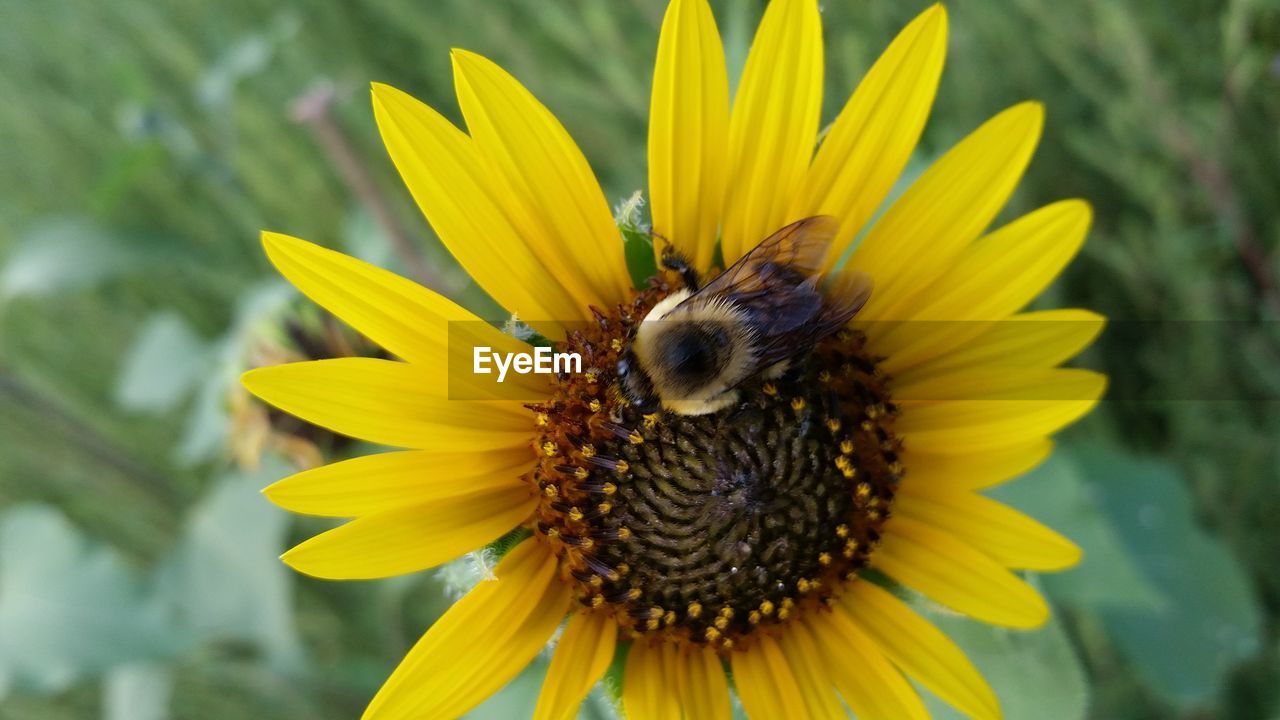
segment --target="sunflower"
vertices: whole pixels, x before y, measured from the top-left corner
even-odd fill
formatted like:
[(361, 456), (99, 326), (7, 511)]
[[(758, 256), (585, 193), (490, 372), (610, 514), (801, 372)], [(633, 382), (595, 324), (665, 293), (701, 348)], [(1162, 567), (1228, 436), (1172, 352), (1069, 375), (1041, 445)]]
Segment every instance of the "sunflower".
[(1026, 167), (1042, 129), (1043, 107), (1028, 101), (997, 114), (938, 159), (872, 223), (917, 142), (938, 85), (946, 47), (947, 13), (935, 5), (908, 24), (880, 57), (819, 141), (823, 48), (817, 0), (772, 0), (750, 49), (731, 110), (722, 44), (706, 0), (673, 0), (666, 12), (657, 49), (648, 143), (651, 226), (704, 274), (731, 262), (789, 221), (817, 215), (834, 216), (841, 230), (825, 261), (830, 272), (863, 271), (875, 281), (871, 299), (849, 327), (818, 345), (797, 374), (744, 384), (738, 405), (708, 416), (640, 415), (617, 392), (615, 366), (634, 325), (681, 281), (662, 272), (638, 289), (631, 281), (618, 228), (586, 159), (554, 116), (513, 77), (480, 55), (458, 50), (451, 56), (466, 133), (401, 91), (375, 84), (374, 113), (390, 155), (429, 222), (463, 267), (509, 312), (530, 322), (547, 342), (587, 358), (583, 373), (510, 376), (520, 400), (463, 401), (470, 379), (446, 367), (459, 346), (529, 352), (530, 346), (437, 294), (389, 272), (291, 237), (264, 234), (269, 259), (300, 291), (400, 359), (340, 358), (253, 370), (243, 377), (248, 390), (282, 410), (341, 434), (405, 449), (346, 460), (288, 477), (265, 490), (272, 502), (298, 513), (353, 519), (288, 551), (283, 560), (302, 573), (332, 579), (380, 578), (430, 568), (511, 535), (520, 541), (421, 638), (368, 706), (368, 718), (457, 717), (503, 686), (558, 636), (534, 717), (567, 718), (623, 651), (622, 704), (628, 718), (730, 718), (730, 681), (750, 718), (845, 717), (845, 705), (861, 719), (926, 717), (913, 681), (973, 718), (999, 717), (995, 694), (959, 648), (900, 598), (908, 590), (979, 621), (1012, 628), (1036, 628), (1050, 616), (1046, 601), (1015, 572), (1061, 570), (1079, 561), (1076, 545), (981, 492), (1037, 465), (1052, 449), (1048, 436), (1090, 411), (1105, 388), (1102, 375), (1058, 366), (1091, 343), (1103, 319), (1083, 310), (1022, 311), (1064, 267), (1083, 242), (1092, 213), (1081, 200), (1052, 203), (988, 232)]

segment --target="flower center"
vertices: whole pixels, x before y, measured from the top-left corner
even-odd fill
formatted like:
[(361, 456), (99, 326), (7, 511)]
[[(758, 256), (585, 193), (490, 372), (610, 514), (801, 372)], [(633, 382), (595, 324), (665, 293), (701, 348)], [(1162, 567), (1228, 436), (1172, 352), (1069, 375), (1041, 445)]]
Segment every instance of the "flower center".
[(539, 462), (530, 475), (542, 498), (531, 529), (557, 553), (562, 573), (583, 605), (614, 614), (623, 630), (635, 636), (660, 634), (725, 650), (746, 641), (755, 629), (779, 623), (829, 600), (866, 565), (903, 470), (897, 456), (901, 444), (890, 431), (896, 410), (860, 334), (849, 329), (820, 343), (808, 357), (797, 358), (781, 380), (754, 379), (742, 385), (738, 403), (711, 415), (685, 416), (667, 412), (641, 416), (619, 394), (614, 369), (631, 330), (672, 287), (656, 282), (627, 305), (598, 315), (594, 326), (570, 332), (562, 348), (582, 354), (584, 374), (559, 376), (557, 392), (549, 402), (535, 405)]

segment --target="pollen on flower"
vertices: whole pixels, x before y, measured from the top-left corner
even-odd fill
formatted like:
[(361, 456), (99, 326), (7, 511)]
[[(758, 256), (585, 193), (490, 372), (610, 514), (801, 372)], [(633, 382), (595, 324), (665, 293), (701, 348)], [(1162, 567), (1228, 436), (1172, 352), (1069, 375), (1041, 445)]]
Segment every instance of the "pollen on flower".
[(578, 352), (590, 366), (580, 375), (560, 375), (552, 399), (530, 406), (539, 459), (527, 480), (543, 490), (529, 529), (557, 555), (561, 574), (583, 606), (613, 615), (624, 635), (710, 647), (720, 652), (751, 645), (756, 634), (828, 603), (865, 568), (900, 479), (899, 442), (891, 430), (897, 412), (861, 334), (847, 330), (823, 342), (782, 377), (744, 383), (737, 404), (712, 415), (642, 414), (625, 402), (617, 388), (615, 369), (633, 329), (653, 305), (676, 288), (657, 278), (629, 302), (608, 311), (593, 309), (595, 323), (568, 332), (560, 351)]

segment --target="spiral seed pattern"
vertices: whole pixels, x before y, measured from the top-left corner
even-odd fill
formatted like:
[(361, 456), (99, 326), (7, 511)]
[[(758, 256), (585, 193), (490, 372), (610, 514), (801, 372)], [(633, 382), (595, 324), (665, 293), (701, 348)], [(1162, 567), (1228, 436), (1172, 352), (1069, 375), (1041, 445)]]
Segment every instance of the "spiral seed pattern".
[(891, 426), (896, 410), (859, 334), (847, 330), (819, 345), (781, 380), (748, 382), (735, 406), (707, 416), (638, 415), (618, 393), (613, 370), (631, 328), (672, 288), (656, 283), (627, 305), (596, 314), (595, 325), (569, 333), (564, 349), (580, 352), (589, 368), (581, 375), (561, 377), (554, 400), (534, 406), (540, 461), (529, 477), (543, 497), (531, 529), (559, 556), (562, 574), (585, 607), (613, 613), (625, 631), (637, 637), (660, 633), (688, 642), (726, 649), (749, 641), (756, 628), (784, 622), (810, 607), (827, 602), (866, 565), (888, 512), (902, 470)]

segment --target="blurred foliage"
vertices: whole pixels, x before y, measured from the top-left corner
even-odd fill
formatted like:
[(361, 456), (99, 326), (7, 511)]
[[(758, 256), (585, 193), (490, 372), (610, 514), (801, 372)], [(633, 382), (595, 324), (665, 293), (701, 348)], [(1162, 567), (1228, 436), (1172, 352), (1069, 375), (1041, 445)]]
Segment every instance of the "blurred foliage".
[[(318, 582), (289, 573), (274, 557), (283, 547), (325, 526), (318, 521), (292, 521), (253, 492), (287, 470), (270, 462), (256, 472), (235, 470), (228, 445), (228, 394), (257, 337), (296, 305), (262, 258), (256, 235), (263, 227), (306, 237), (406, 271), (485, 314), (495, 307), (455, 266), (417, 213), (379, 145), (365, 93), (370, 79), (400, 86), (457, 119), (447, 50), (460, 45), (489, 55), (521, 77), (567, 124), (616, 203), (643, 186), (647, 93), (663, 0), (545, 0), (323, 3), (47, 0), (5, 3), (0, 35), (0, 123), (6, 147), (0, 185), (0, 718), (354, 718), (411, 643), (475, 576), (476, 557), (415, 577), (355, 584)], [(1061, 611), (1057, 623), (1037, 633), (1010, 633), (938, 616), (999, 688), (1011, 718), (1263, 718), (1280, 716), (1280, 476), (1280, 294), (1274, 209), (1280, 182), (1280, 3), (1275, 0), (1169, 1), (954, 0), (948, 69), (915, 166), (921, 166), (994, 112), (1023, 98), (1043, 99), (1049, 112), (1044, 141), (1006, 216), (1064, 197), (1086, 197), (1096, 209), (1095, 229), (1081, 257), (1041, 304), (1089, 306), (1119, 320), (1083, 361), (1113, 377), (1109, 399), (1034, 476), (998, 493), (1078, 540), (1088, 554), (1080, 569), (1040, 580)], [(829, 119), (891, 37), (925, 2), (824, 2)], [(714, 2), (735, 77), (761, 9), (761, 0)], [(505, 719), (526, 710), (546, 665), (542, 659), (474, 715)], [(609, 717), (607, 692), (585, 705), (584, 717)], [(629, 257), (652, 259), (642, 239), (628, 235)]]

